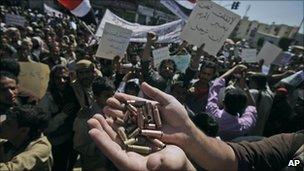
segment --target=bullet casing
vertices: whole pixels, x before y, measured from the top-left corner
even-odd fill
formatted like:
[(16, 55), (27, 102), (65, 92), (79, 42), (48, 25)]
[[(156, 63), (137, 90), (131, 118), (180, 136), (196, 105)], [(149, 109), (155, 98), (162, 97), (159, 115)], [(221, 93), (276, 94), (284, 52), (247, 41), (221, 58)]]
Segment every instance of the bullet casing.
[(148, 136), (149, 137), (162, 138), (163, 134), (163, 132), (162, 131), (154, 130), (141, 130), (141, 135)]
[(152, 152), (152, 148), (145, 146), (132, 145), (128, 145), (127, 148), (129, 150), (143, 154), (148, 154)]
[(158, 106), (154, 106), (153, 109), (153, 114), (155, 123), (157, 128), (161, 128), (162, 126), (161, 119), (158, 108), (156, 107)]
[(128, 140), (127, 139), (127, 135), (125, 133), (125, 129), (122, 127), (118, 127), (117, 131), (120, 138), (124, 141)]
[(137, 127), (128, 137), (128, 138), (132, 138), (137, 136), (138, 134), (139, 136), (140, 131), (139, 127), (138, 129)]
[(132, 139), (128, 139), (125, 141), (124, 142), (125, 145), (132, 145), (136, 143), (137, 143), (138, 139), (134, 138), (130, 138)]

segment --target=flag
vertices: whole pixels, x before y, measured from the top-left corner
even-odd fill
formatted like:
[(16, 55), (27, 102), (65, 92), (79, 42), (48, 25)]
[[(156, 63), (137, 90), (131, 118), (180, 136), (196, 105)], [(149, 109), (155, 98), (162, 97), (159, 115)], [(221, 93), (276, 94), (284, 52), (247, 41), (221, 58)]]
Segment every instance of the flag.
[(193, 9), (196, 4), (196, 0), (161, 0), (160, 2), (172, 12), (176, 15), (180, 17), (180, 18), (184, 20), (188, 20), (188, 18), (190, 15)]
[(84, 21), (88, 24), (94, 23), (92, 24), (97, 24), (95, 18), (93, 10), (89, 1), (90, 0), (58, 0), (59, 3), (67, 9), (74, 15), (78, 17)]

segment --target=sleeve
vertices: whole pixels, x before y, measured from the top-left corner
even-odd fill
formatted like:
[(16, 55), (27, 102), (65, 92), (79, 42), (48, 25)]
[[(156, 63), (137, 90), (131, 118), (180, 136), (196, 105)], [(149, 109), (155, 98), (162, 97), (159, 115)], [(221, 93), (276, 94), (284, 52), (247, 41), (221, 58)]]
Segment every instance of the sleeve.
[(124, 89), (125, 89), (126, 82), (122, 81), (123, 82), (120, 82), (118, 89), (115, 91), (118, 92), (124, 93)]
[(142, 61), (141, 64), (141, 70), (143, 77), (144, 81), (145, 81), (149, 84), (162, 90), (165, 90), (167, 86), (166, 81), (161, 77), (157, 71), (153, 70), (153, 69), (150, 64), (150, 61)]
[(23, 152), (17, 155), (9, 161), (4, 163), (0, 163), (0, 170), (13, 171), (29, 170), (33, 170), (34, 168), (38, 168), (48, 161), (50, 157), (51, 153), (51, 146), (48, 142), (40, 141), (39, 142), (35, 144), (31, 147), (27, 149)]
[(197, 70), (194, 70), (189, 67), (188, 67), (185, 72), (185, 77), (183, 83), (184, 86), (188, 87), (190, 83), (191, 80), (194, 79), (195, 76), (197, 72)]
[(255, 106), (248, 106), (242, 116), (239, 121), (241, 123), (242, 127), (242, 131), (247, 132), (252, 128), (255, 126), (257, 118), (257, 111)]
[(304, 142), (304, 136), (303, 132), (299, 133), (280, 134), (255, 142), (245, 142), (245, 141), (238, 143), (228, 143), (234, 151), (238, 160), (238, 170), (246, 171), (247, 170), (279, 170), (287, 166), (289, 161)]
[(221, 89), (221, 88), (225, 87), (225, 79), (215, 79), (211, 87), (210, 88), (208, 96), (208, 100), (206, 108), (206, 112), (214, 117), (218, 117), (215, 115), (219, 112), (217, 111), (220, 110), (218, 105), (219, 97), (219, 93)]

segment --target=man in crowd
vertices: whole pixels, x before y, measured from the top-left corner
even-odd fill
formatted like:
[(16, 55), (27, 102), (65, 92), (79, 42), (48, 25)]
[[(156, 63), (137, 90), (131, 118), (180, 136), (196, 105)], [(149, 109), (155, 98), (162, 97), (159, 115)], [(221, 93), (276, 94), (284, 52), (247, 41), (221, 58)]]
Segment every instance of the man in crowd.
[(242, 87), (245, 91), (245, 92), (239, 88), (234, 88), (226, 89), (225, 93), (224, 104), (224, 109), (220, 109), (218, 103), (219, 105), (219, 95), (220, 89), (225, 87), (225, 83), (228, 77), (234, 74), (241, 74), (248, 68), (243, 65), (237, 65), (218, 78), (214, 80), (214, 81), (209, 91), (208, 102), (206, 108), (206, 112), (216, 119), (219, 124), (219, 135), (222, 139), (226, 140), (230, 140), (237, 137), (245, 134), (251, 130), (255, 126), (257, 114), (255, 103), (247, 87)]
[(42, 133), (45, 128), (47, 127), (48, 119), (46, 115), (38, 110), (35, 109), (31, 106), (26, 105), (24, 106), (18, 106), (10, 108), (5, 114), (6, 115), (1, 115), (0, 126), (0, 170), (12, 171), (23, 170), (50, 171), (52, 164), (51, 145), (47, 139)]

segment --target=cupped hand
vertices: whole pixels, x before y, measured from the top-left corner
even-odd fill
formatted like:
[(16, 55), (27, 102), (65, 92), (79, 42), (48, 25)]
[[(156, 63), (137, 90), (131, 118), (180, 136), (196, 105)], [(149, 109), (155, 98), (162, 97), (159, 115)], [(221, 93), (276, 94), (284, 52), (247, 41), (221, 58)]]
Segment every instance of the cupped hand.
[(110, 117), (106, 119), (101, 115), (96, 113), (88, 122), (91, 129), (89, 133), (96, 145), (113, 163), (118, 169), (123, 170), (142, 170), (140, 171), (149, 170), (195, 170), (195, 169), (187, 158), (183, 150), (178, 147), (174, 145), (168, 145), (160, 151), (147, 155), (141, 155), (141, 154), (123, 149), (120, 144), (122, 143), (115, 130), (115, 125)]

